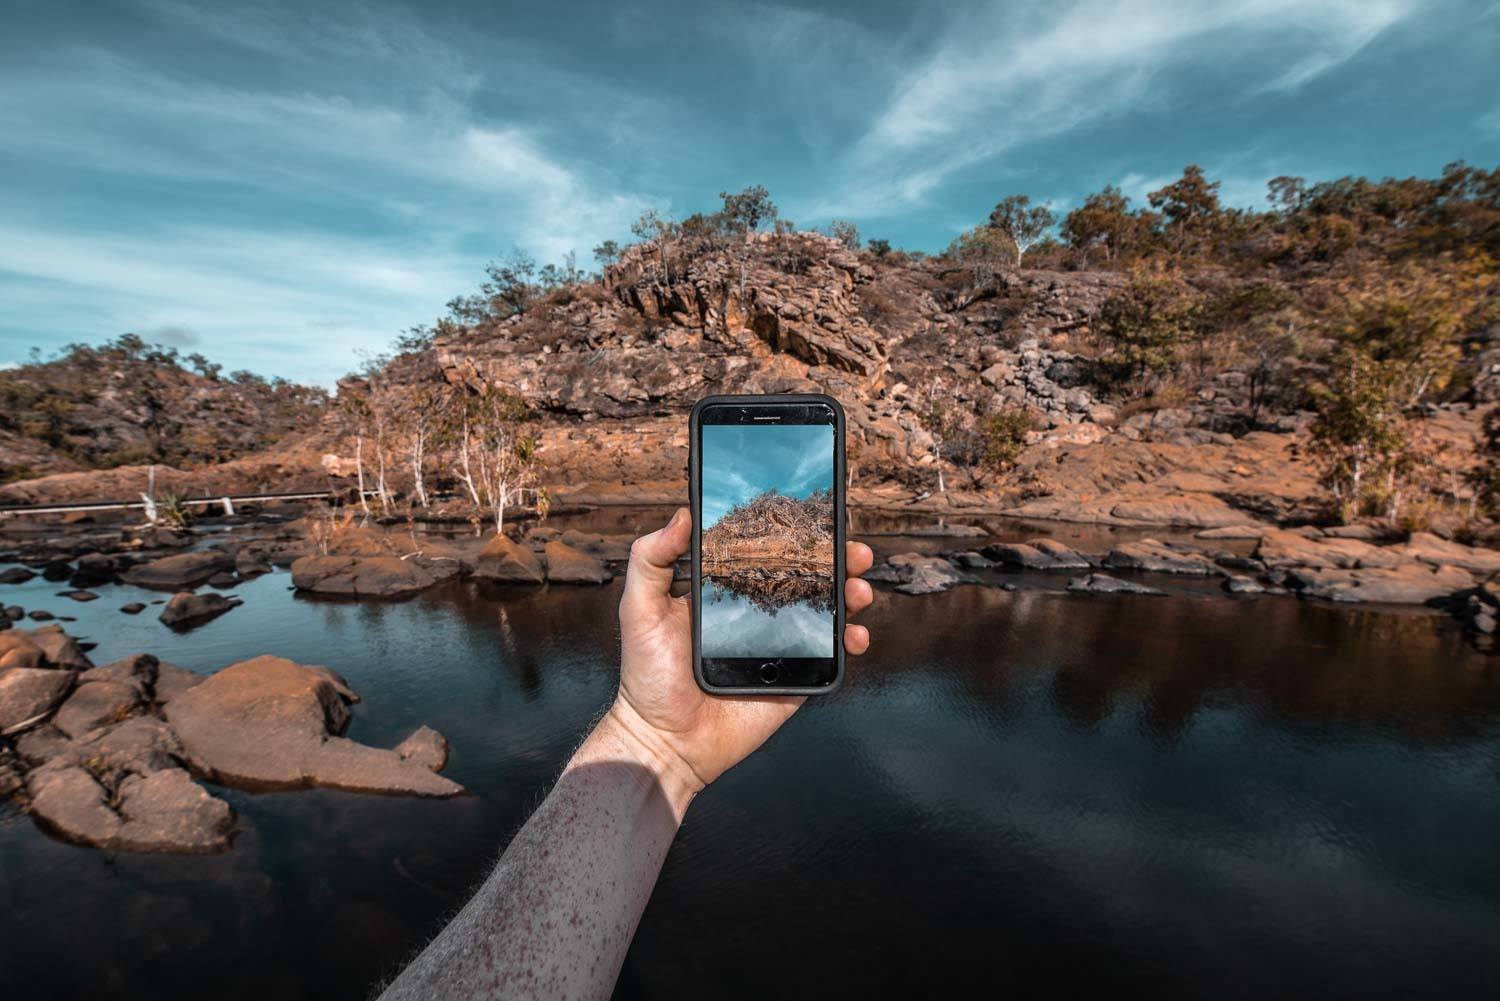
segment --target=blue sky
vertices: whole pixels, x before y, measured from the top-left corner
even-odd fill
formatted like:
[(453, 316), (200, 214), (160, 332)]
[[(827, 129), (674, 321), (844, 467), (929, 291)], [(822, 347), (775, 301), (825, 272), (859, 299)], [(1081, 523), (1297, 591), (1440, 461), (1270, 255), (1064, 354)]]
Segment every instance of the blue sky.
[(1200, 162), (1233, 204), (1261, 205), (1269, 176), (1432, 175), (1453, 158), (1495, 167), (1500, 151), (1500, 5), (1462, 0), (1306, 0), (963, 2), (520, 4), (401, 3), (219, 4), (165, 0), (78, 3), (6, 2), (0, 55), (0, 365), (75, 340), (95, 341), (130, 330), (250, 370), (328, 384), (406, 327), (433, 319), (452, 295), (473, 289), (487, 260), (521, 247), (545, 262), (619, 238), (647, 205), (682, 215), (714, 206), (717, 191), (765, 183), (787, 216), (808, 227), (842, 216), (901, 246), (936, 251), (1008, 193), (1026, 193), (1063, 211), (1109, 182), (1136, 197)]
[(833, 427), (824, 425), (740, 426), (708, 425), (702, 427), (702, 517), (704, 529), (712, 527), (730, 508), (773, 488), (785, 495), (802, 499), (817, 490), (833, 488)]

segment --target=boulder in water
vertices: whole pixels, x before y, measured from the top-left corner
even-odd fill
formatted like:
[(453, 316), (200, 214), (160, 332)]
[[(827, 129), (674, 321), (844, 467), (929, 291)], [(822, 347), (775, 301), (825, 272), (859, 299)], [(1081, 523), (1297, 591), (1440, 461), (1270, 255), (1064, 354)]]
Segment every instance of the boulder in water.
[(20, 733), (46, 720), (74, 687), (74, 675), (70, 672), (38, 668), (16, 668), (0, 672), (0, 736)]
[(126, 583), (153, 589), (178, 591), (201, 584), (217, 574), (234, 570), (235, 560), (230, 554), (217, 550), (202, 551), (177, 554), (132, 567), (122, 575)]
[(488, 541), (478, 555), (475, 572), (476, 576), (495, 581), (530, 583), (542, 583), (546, 578), (546, 571), (541, 561), (532, 550), (515, 542), (502, 534), (497, 534)]
[(143, 704), (140, 690), (135, 684), (111, 680), (98, 680), (78, 686), (56, 712), (52, 722), (60, 731), (72, 738), (78, 738), (104, 725), (119, 722), (140, 712)]
[(544, 550), (547, 567), (547, 578), (549, 582), (564, 583), (599, 584), (611, 580), (612, 574), (598, 558), (575, 548), (559, 540), (546, 543)]
[(966, 580), (947, 560), (937, 557), (913, 553), (894, 554), (888, 561), (888, 565), (895, 568), (899, 581), (896, 590), (906, 594), (921, 595), (942, 592)]
[(1145, 595), (1164, 595), (1162, 591), (1136, 582), (1123, 580), (1104, 573), (1092, 573), (1085, 576), (1075, 578), (1069, 581), (1068, 591), (1096, 593), (1123, 593)]
[(181, 592), (174, 595), (161, 612), (160, 619), (166, 625), (177, 628), (184, 628), (203, 623), (227, 612), (242, 603), (239, 599), (231, 599), (217, 593), (196, 594), (191, 592)]
[(93, 667), (93, 663), (85, 654), (81, 646), (58, 625), (54, 625), (34, 629), (29, 636), (32, 642), (41, 650), (47, 664), (53, 667), (69, 670), (87, 670)]
[(46, 666), (46, 658), (41, 648), (28, 633), (20, 630), (13, 630), (0, 635), (0, 673), (17, 668), (40, 668)]
[(1286, 584), (1305, 596), (1343, 602), (1402, 604), (1422, 604), (1446, 599), (1456, 592), (1473, 586), (1474, 580), (1468, 572), (1453, 566), (1432, 567), (1422, 563), (1414, 563), (1392, 568), (1348, 569), (1294, 569), (1287, 572)]
[(299, 665), (281, 658), (262, 656), (227, 667), (173, 698), (164, 710), (182, 744), (184, 756), (194, 770), (213, 781), (255, 789), (279, 789), (325, 786), (354, 791), (444, 797), (462, 793), (462, 787), (394, 751), (370, 747), (339, 736), (350, 719), (348, 704), (358, 698), (340, 677), (326, 668)]
[(1188, 575), (1210, 575), (1224, 573), (1214, 562), (1201, 554), (1176, 550), (1154, 539), (1147, 539), (1137, 542), (1125, 543), (1113, 548), (1104, 561), (1104, 565), (1112, 569), (1122, 569)]
[(392, 556), (357, 557), (351, 556), (303, 556), (292, 564), (293, 585), (299, 590), (319, 594), (352, 598), (386, 598), (406, 596), (426, 589), (458, 573), (460, 568), (455, 564), (447, 567), (426, 565)]
[(419, 764), (435, 772), (441, 771), (446, 765), (449, 754), (449, 746), (445, 737), (437, 731), (424, 725), (410, 735), (395, 748), (395, 752), (403, 759)]

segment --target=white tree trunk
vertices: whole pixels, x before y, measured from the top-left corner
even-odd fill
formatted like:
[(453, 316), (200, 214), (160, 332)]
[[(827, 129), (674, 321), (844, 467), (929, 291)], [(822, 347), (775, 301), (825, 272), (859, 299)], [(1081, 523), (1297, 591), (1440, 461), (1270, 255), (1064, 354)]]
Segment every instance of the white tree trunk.
[(465, 484), (469, 491), (473, 503), (476, 509), (482, 507), (480, 496), (473, 478), (470, 461), (470, 441), (468, 421), (465, 417), (461, 440), (461, 453), (460, 453), (462, 472), (459, 477)]
[(366, 488), (362, 456), (363, 436), (359, 434), (356, 438), (356, 452), (357, 482), (360, 504), (366, 516), (371, 513), (365, 496)]
[(414, 492), (420, 505), (425, 509), (429, 506), (429, 500), (425, 490), (423, 467), (425, 455), (425, 434), (420, 430), (414, 433), (412, 455)]

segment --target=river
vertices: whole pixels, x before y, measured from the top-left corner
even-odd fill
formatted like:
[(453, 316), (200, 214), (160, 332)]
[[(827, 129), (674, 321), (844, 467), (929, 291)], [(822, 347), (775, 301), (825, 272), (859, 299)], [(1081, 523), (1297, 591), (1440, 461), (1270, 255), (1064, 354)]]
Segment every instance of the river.
[[(875, 637), (871, 655), (852, 660), (843, 690), (810, 703), (762, 751), (698, 798), (670, 855), (620, 979), (619, 998), (945, 996), (968, 984), (988, 995), (1074, 997), (1134, 988), (1173, 996), (1258, 997), (1312, 993), (1327, 997), (1496, 996), (1500, 980), (1500, 672), (1442, 616), (1326, 606), (1287, 598), (1226, 599), (1206, 584), (1175, 585), (1171, 598), (1063, 594), (1066, 575), (1004, 574), (1019, 590), (973, 585), (922, 598), (882, 591), (865, 619)], [(75, 606), (42, 579), (2, 590), (0, 600), (76, 615), (68, 630), (97, 641), (96, 662), (142, 650), (203, 672), (261, 652), (335, 667), (362, 695), (349, 736), (387, 747), (424, 722), (444, 732), (454, 747), (448, 774), (475, 795), (440, 802), (327, 792), (253, 794), (215, 788), (240, 814), (233, 850), (213, 857), (116, 856), (56, 842), (9, 806), (0, 807), (0, 936), (6, 991), (37, 998), (361, 998), (429, 936), (486, 871), (614, 689), (618, 586), (529, 589), (454, 583), (406, 602), (351, 604), (297, 598), (284, 570), (239, 586), (245, 606), (186, 634), (116, 610), (127, 600), (161, 596), (121, 586), (101, 588), (102, 600)], [(611, 514), (594, 520), (605, 531), (655, 526), (657, 514)], [(914, 543), (879, 537), (888, 553)]]

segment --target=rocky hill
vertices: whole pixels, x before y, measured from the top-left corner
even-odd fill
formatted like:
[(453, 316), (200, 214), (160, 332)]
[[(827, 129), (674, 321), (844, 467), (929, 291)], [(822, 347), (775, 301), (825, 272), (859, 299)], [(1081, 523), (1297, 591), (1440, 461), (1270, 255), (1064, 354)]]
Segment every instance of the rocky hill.
[[(662, 227), (657, 237), (606, 255), (598, 277), (519, 263), (492, 267), (479, 295), (454, 299), (452, 313), (360, 379), (346, 380), (318, 434), (298, 444), (307, 476), (378, 471), (397, 495), (424, 496), (409, 471), (422, 468), (438, 493), (463, 498), (454, 433), (513, 457), (521, 447), (551, 502), (676, 503), (686, 496), (687, 410), (706, 393), (828, 392), (843, 402), (849, 418), (850, 499), (855, 506), (1209, 528), (1262, 519), (1286, 523), (1375, 514), (1455, 532), (1500, 503), (1500, 425), (1486, 438), (1480, 422), (1500, 392), (1499, 175), (1455, 165), (1439, 179), (1278, 185), (1285, 199), (1267, 213), (1225, 209), (1196, 167), (1134, 211), (1105, 191), (1061, 223), (1068, 244), (1044, 242), (1020, 265), (995, 220), (961, 236), (944, 255), (924, 257), (777, 225), (763, 190), (725, 198), (724, 212)], [(476, 434), (472, 400), (523, 425)], [(1495, 488), (1475, 487), (1486, 462)], [(30, 497), (52, 489), (42, 479), (27, 485)]]
[[(653, 244), (630, 247), (597, 283), (581, 286), (503, 320), (439, 334), (421, 365), (407, 358), (402, 379), (440, 379), (473, 392), (489, 389), (515, 393), (535, 410), (549, 481), (558, 499), (589, 502), (678, 501), (684, 496), (687, 455), (686, 412), (705, 393), (826, 391), (844, 402), (847, 413), (854, 504), (1138, 524), (1227, 525), (1258, 518), (1301, 520), (1318, 516), (1322, 497), (1304, 446), (1312, 413), (1299, 401), (1252, 416), (1255, 381), (1245, 366), (1226, 362), (1186, 376), (1171, 396), (1132, 402), (1111, 388), (1101, 371), (1100, 310), (1129, 287), (1129, 275), (1104, 270), (1000, 269), (981, 278), (944, 260), (874, 259), (819, 234), (753, 235), (743, 251), (672, 248), (665, 272)], [(1022, 410), (1033, 420), (1013, 468), (977, 479), (949, 476), (950, 490), (936, 490), (935, 469), (955, 464), (931, 416), (935, 406), (951, 406), (967, 422), (987, 413)], [(1451, 463), (1469, 461), (1481, 411), (1461, 402), (1429, 411), (1426, 429)]]
[(824, 490), (799, 499), (768, 491), (734, 507), (703, 533), (704, 570), (711, 575), (753, 569), (831, 574), (834, 555), (833, 496)]
[(317, 389), (239, 372), (227, 376), (200, 354), (187, 357), (129, 334), (95, 347), (76, 344), (54, 358), (0, 372), (0, 482), (27, 479), (40, 475), (148, 463), (194, 466), (222, 463), (284, 441), (288, 436), (314, 428), (326, 404), (326, 394)]

